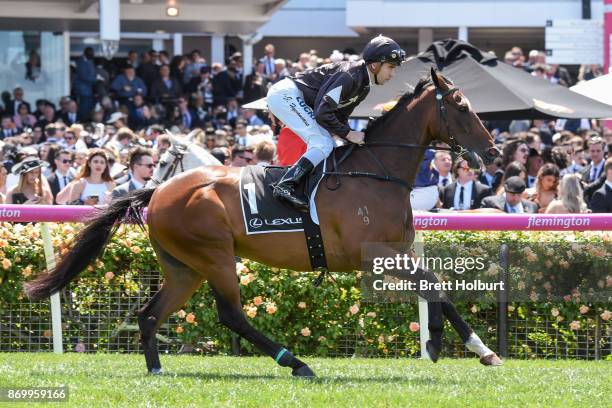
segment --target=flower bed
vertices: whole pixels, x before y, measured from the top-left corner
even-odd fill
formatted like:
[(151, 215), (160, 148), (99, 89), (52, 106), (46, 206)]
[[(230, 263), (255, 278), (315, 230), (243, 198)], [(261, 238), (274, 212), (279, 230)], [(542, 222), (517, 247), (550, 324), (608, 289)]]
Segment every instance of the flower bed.
[[(317, 274), (281, 270), (245, 260), (236, 265), (245, 313), (254, 326), (278, 342), (289, 346), (295, 354), (315, 355), (413, 356), (419, 353), (418, 312), (416, 303), (389, 304), (364, 302), (359, 287), (360, 274), (334, 274), (337, 283), (328, 280), (318, 289), (310, 284)], [(548, 301), (545, 295), (538, 294), (537, 302), (516, 302), (510, 304), (510, 352), (517, 357), (577, 357), (592, 358), (595, 340), (601, 357), (610, 358), (610, 321), (612, 317), (610, 302), (591, 302), (592, 290), (607, 294), (612, 287), (612, 276), (594, 281), (583, 279), (560, 301)], [(424, 234), (426, 245), (441, 245), (452, 253), (459, 243), (500, 243), (509, 242), (516, 252), (521, 251), (530, 268), (520, 264), (510, 271), (510, 280), (527, 286), (544, 285), (552, 272), (569, 276), (588, 262), (610, 262), (610, 235), (603, 233), (523, 233), (513, 232), (491, 233), (438, 231)], [(139, 271), (153, 271), (158, 269), (155, 255), (146, 236), (135, 227), (121, 227), (104, 253), (70, 288), (71, 309), (81, 316), (91, 315), (103, 302), (114, 303), (107, 293), (119, 293), (129, 297), (148, 296), (156, 289), (139, 279)], [(21, 290), (23, 282), (45, 268), (42, 241), (36, 225), (2, 223), (0, 227), (0, 316), (15, 308), (16, 304), (27, 303)], [(203, 352), (230, 353), (232, 346), (232, 332), (219, 324), (213, 298), (206, 284), (175, 314), (168, 329), (183, 342)], [(496, 304), (490, 298), (477, 302), (458, 303), (459, 311), (493, 347), (496, 339)], [(53, 243), (58, 254), (64, 253), (78, 230), (77, 224), (54, 224), (52, 228)], [(96, 330), (93, 326), (83, 326), (81, 317), (81, 327), (66, 327), (68, 350), (83, 342), (84, 331)], [(463, 356), (464, 351), (453, 331), (446, 330), (447, 353)], [(106, 350), (104, 337), (91, 335), (91, 344), (85, 348)], [(99, 324), (107, 325), (106, 334), (114, 331), (121, 322), (116, 319)], [(241, 341), (242, 353), (256, 352), (249, 343)], [(555, 253), (551, 256), (548, 245), (535, 245), (545, 241), (555, 243)], [(572, 253), (578, 243), (589, 250)], [(47, 313), (48, 306), (32, 304), (43, 313)], [(126, 305), (126, 314), (138, 308)], [(542, 271), (542, 276), (531, 274), (534, 269)], [(590, 350), (583, 350), (590, 340)], [(131, 336), (132, 342), (137, 342), (137, 336)]]

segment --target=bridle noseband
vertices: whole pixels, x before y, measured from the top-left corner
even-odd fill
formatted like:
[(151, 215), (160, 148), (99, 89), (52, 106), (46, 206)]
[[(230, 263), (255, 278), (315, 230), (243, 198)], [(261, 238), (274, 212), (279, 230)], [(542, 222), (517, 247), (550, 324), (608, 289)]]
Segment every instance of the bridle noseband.
[(185, 154), (184, 149), (176, 148), (177, 149), (172, 149), (167, 152), (172, 155), (176, 158), (174, 160), (166, 171), (164, 175), (160, 180), (154, 177), (150, 179), (157, 185), (159, 185), (166, 181), (173, 176), (177, 169), (180, 164), (181, 173), (185, 171), (184, 170), (183, 159)]

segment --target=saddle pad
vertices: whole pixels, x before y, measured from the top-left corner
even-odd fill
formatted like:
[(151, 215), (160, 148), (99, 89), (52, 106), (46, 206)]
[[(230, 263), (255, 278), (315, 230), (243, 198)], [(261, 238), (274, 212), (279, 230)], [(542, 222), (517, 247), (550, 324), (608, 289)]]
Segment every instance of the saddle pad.
[[(304, 230), (302, 219), (304, 214), (290, 207), (274, 197), (271, 185), (279, 181), (288, 169), (287, 167), (278, 167), (274, 166), (266, 167), (255, 165), (251, 165), (241, 168), (240, 183), (241, 206), (247, 235), (278, 232), (295, 232)], [(308, 187), (298, 186), (298, 191), (302, 192), (305, 189), (313, 193), (306, 194), (311, 204), (311, 217), (318, 225), (318, 219), (314, 205), (314, 197), (319, 182), (323, 175), (323, 166), (318, 166), (304, 184)]]

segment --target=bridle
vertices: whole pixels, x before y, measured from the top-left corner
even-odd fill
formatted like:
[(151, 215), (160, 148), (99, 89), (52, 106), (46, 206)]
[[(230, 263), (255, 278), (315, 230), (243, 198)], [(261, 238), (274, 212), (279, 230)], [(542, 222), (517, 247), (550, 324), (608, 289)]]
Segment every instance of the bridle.
[[(352, 171), (348, 172), (337, 172), (336, 170), (341, 163), (350, 155), (355, 148), (386, 147), (392, 147), (416, 149), (428, 150), (449, 151), (455, 154), (462, 159), (469, 151), (460, 145), (450, 130), (450, 126), (448, 120), (447, 108), (445, 106), (445, 98), (450, 95), (454, 94), (459, 88), (453, 88), (443, 91), (436, 86), (435, 95), (437, 109), (439, 113), (440, 126), (445, 126), (450, 147), (441, 147), (434, 145), (425, 145), (405, 143), (383, 142), (369, 142), (362, 145), (351, 144), (338, 161), (333, 153), (332, 155), (333, 171), (327, 172), (323, 174), (336, 176), (336, 184), (333, 188), (328, 186), (329, 190), (334, 190), (340, 187), (340, 176), (359, 177), (367, 177), (377, 179), (383, 181), (389, 181), (398, 183), (412, 191), (412, 186), (403, 179), (390, 175), (381, 161), (371, 150), (366, 150), (383, 171), (383, 175), (367, 172)], [(365, 132), (367, 137), (368, 132), (366, 128)]]
[(183, 159), (185, 155), (185, 148), (177, 146), (176, 148), (171, 148), (168, 153), (172, 154), (175, 158), (171, 164), (166, 171), (161, 180), (154, 177), (150, 179), (157, 185), (159, 185), (166, 181), (174, 175), (179, 165), (181, 172), (185, 172), (184, 171)]

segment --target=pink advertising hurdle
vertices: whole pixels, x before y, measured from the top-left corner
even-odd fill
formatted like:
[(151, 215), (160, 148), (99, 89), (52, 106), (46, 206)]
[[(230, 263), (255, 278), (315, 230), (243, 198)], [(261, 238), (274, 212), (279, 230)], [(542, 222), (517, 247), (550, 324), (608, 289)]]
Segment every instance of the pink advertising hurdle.
[[(417, 240), (422, 242), (421, 231), (432, 230), (500, 231), (612, 231), (612, 214), (562, 214), (556, 215), (534, 214), (469, 213), (414, 213), (414, 225), (417, 230)], [(49, 223), (72, 222), (82, 222), (96, 213), (96, 208), (89, 206), (14, 205), (0, 205), (0, 222), (40, 222), (48, 270), (55, 266), (55, 258), (49, 232)], [(60, 299), (58, 294), (53, 294), (51, 298), (51, 306), (54, 352), (63, 353), (61, 322)], [(419, 298), (419, 312), (420, 328), (428, 328), (427, 302)], [(429, 331), (421, 329), (421, 349), (425, 349), (425, 343), (429, 338)], [(499, 313), (500, 323), (505, 327), (507, 313)], [(427, 353), (423, 353), (423, 358), (428, 358)], [(417, 256), (422, 249), (417, 248)]]

